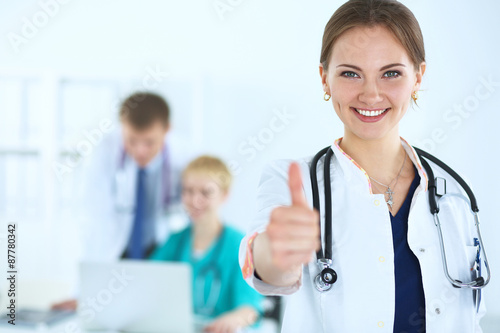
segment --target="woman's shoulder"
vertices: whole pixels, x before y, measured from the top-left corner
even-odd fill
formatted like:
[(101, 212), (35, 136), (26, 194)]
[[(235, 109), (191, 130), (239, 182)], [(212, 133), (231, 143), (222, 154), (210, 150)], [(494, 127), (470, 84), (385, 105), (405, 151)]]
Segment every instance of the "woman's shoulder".
[(241, 230), (234, 226), (224, 223), (223, 232), (219, 240), (219, 244), (222, 254), (220, 262), (224, 264), (233, 263), (227, 266), (232, 268), (233, 270), (236, 266), (239, 270), (238, 260), (238, 254), (241, 241), (245, 235)]
[(150, 257), (150, 259), (157, 260), (173, 260), (176, 258), (179, 247), (183, 243), (185, 242), (186, 238), (190, 236), (191, 232), (191, 227), (189, 226), (185, 228), (171, 234), (162, 245), (158, 246), (155, 250)]
[(166, 248), (168, 248), (172, 246), (176, 247), (178, 243), (183, 242), (191, 235), (191, 226), (187, 226), (177, 231), (172, 232), (168, 237), (161, 247)]
[(167, 241), (175, 241), (183, 238), (187, 236), (185, 235), (190, 235), (191, 233), (191, 227), (190, 225), (183, 228), (173, 232), (168, 238)]
[(226, 241), (234, 242), (238, 242), (239, 243), (244, 236), (245, 234), (241, 231), (235, 227), (224, 223), (224, 236), (223, 236)]
[(302, 179), (305, 180), (309, 178), (309, 168), (312, 157), (310, 156), (297, 159), (284, 159), (274, 160), (266, 164), (262, 170), (259, 183), (258, 192), (264, 195), (269, 194), (269, 190), (273, 193), (280, 192), (284, 192), (288, 193), (288, 176), (290, 165), (294, 162), (298, 164), (301, 171)]
[(306, 156), (301, 158), (293, 159), (281, 159), (273, 160), (267, 163), (264, 167), (264, 173), (268, 173), (278, 175), (288, 176), (288, 170), (290, 165), (294, 162), (299, 164), (303, 168), (308, 168), (313, 157), (314, 156)]

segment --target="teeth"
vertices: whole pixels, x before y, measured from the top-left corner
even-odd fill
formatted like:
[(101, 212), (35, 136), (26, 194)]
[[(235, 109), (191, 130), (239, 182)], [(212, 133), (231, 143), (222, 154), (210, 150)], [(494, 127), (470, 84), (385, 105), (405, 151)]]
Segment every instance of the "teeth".
[(385, 112), (388, 109), (385, 109), (377, 111), (372, 111), (359, 109), (355, 109), (356, 111), (362, 115), (370, 117), (377, 116)]

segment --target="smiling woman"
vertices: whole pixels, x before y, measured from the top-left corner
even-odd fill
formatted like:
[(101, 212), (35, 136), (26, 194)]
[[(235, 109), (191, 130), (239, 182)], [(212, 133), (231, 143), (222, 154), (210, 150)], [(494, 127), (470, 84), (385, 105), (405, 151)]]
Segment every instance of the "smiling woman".
[[(425, 69), (425, 62), (421, 62), (416, 68), (413, 63), (411, 57), (389, 29), (381, 25), (356, 27), (351, 29), (338, 38), (327, 64), (320, 63), (320, 73), (325, 93), (332, 96), (331, 100), (336, 113), (345, 125), (346, 129), (344, 146), (352, 134), (367, 139), (379, 139), (387, 136), (390, 131), (397, 133), (399, 122), (406, 112), (411, 101), (411, 97), (420, 87)], [(364, 40), (364, 43), (352, 44), (353, 40)], [(380, 122), (377, 126), (373, 126), (375, 122)]]
[[(450, 284), (448, 272), (443, 274), (443, 261), (439, 251), (440, 244), (427, 198), (428, 192), (436, 189), (427, 183), (436, 176), (445, 179), (449, 193), (462, 195), (457, 182), (432, 162), (430, 167), (399, 134), (399, 124), (412, 102), (416, 102), (426, 67), (423, 39), (419, 24), (409, 9), (399, 2), (391, 0), (351, 0), (342, 5), (333, 15), (325, 28), (319, 68), (325, 101), (329, 101), (344, 127), (344, 135), (311, 159), (307, 157), (296, 162), (284, 161), (273, 162), (263, 173), (258, 196), (258, 212), (254, 228), (240, 244), (240, 263), (246, 281), (262, 294), (291, 295), (283, 323), (284, 332), (451, 332), (481, 332), (479, 321), (486, 311), (471, 297), (470, 290), (455, 288)], [(465, 253), (477, 235), (461, 218), (448, 216), (446, 224), (454, 238), (452, 253), (464, 255), (453, 259), (462, 280), (475, 281), (470, 269), (473, 261)], [(470, 209), (454, 201), (454, 213), (466, 217)], [(324, 186), (323, 196), (318, 190)]]
[(240, 232), (222, 222), (219, 216), (219, 210), (228, 198), (232, 176), (227, 166), (218, 158), (211, 156), (203, 155), (190, 162), (183, 172), (182, 177), (182, 202), (191, 222), (190, 226), (172, 235), (164, 245), (157, 248), (150, 258), (154, 260), (177, 261), (189, 263), (193, 271), (193, 300), (194, 312), (209, 324), (204, 327), (204, 332), (223, 333), (234, 333), (245, 327), (255, 323), (261, 311), (261, 296), (249, 287), (244, 281), (239, 273), (237, 258), (237, 250), (239, 242), (243, 236)]

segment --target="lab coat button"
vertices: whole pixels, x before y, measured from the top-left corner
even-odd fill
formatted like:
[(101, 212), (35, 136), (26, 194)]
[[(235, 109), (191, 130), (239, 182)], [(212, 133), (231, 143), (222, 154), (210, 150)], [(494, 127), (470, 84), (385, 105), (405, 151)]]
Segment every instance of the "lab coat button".
[(378, 323), (378, 327), (382, 328), (383, 326), (384, 328), (384, 322), (383, 321), (379, 321)]
[(375, 206), (379, 206), (380, 205), (380, 201), (378, 200), (374, 200), (374, 202)]
[(439, 314), (441, 313), (440, 308), (436, 308), (435, 310), (436, 314), (440, 315)]
[(424, 248), (420, 248), (419, 251), (423, 253), (425, 252), (425, 249)]
[(380, 263), (381, 262), (385, 262), (385, 257), (381, 256), (379, 258)]

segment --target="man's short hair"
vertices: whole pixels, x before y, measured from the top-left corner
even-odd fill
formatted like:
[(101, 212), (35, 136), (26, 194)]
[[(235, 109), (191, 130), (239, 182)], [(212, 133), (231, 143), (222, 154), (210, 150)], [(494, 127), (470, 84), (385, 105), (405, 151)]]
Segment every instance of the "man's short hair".
[(170, 118), (170, 110), (166, 101), (160, 96), (156, 94), (148, 92), (136, 92), (124, 100), (121, 105), (119, 114), (121, 121), (125, 121), (132, 125), (136, 129), (140, 130), (148, 128), (158, 121), (162, 123), (166, 128), (169, 124)]

